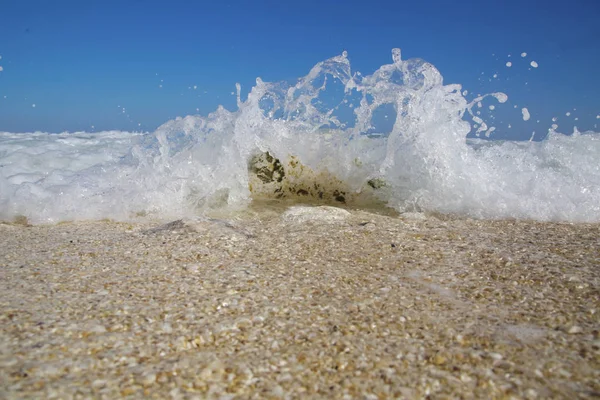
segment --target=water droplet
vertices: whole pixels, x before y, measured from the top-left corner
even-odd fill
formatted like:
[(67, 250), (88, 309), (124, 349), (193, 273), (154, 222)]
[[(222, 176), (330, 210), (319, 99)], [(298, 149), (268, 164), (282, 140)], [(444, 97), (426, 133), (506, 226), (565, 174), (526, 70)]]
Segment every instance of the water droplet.
[(394, 63), (395, 63), (397, 64), (401, 62), (401, 49), (399, 48), (394, 48), (392, 51), (392, 56)]

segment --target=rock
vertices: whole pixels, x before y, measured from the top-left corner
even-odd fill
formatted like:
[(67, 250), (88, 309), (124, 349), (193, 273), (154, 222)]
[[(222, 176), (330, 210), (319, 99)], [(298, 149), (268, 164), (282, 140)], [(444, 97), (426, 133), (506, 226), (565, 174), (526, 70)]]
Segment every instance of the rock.
[(98, 333), (104, 333), (106, 332), (106, 328), (102, 325), (96, 325), (91, 328), (91, 332)]
[(568, 331), (569, 334), (578, 334), (582, 333), (583, 329), (580, 327), (576, 325), (573, 325)]
[(141, 382), (143, 386), (149, 386), (155, 383), (156, 381), (157, 376), (155, 373), (151, 372), (144, 374), (141, 379)]
[(350, 212), (340, 208), (328, 206), (309, 207), (307, 206), (293, 206), (283, 213), (282, 220), (286, 222), (303, 223), (310, 221), (316, 221), (329, 223), (346, 220), (351, 215)]

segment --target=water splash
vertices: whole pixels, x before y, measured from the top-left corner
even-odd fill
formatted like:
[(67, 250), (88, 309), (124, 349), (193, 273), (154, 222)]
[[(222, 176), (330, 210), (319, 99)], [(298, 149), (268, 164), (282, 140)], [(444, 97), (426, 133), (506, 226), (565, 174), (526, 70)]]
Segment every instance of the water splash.
[(385, 204), (399, 211), (431, 211), (461, 214), (484, 218), (518, 217), (545, 220), (600, 221), (600, 173), (597, 163), (600, 147), (597, 133), (562, 135), (552, 131), (544, 142), (489, 142), (465, 139), (471, 131), (488, 136), (495, 130), (472, 109), (487, 98), (504, 104), (508, 96), (496, 92), (467, 102), (459, 85), (444, 85), (442, 76), (432, 64), (420, 59), (402, 60), (399, 48), (392, 51), (392, 63), (382, 66), (370, 76), (353, 72), (346, 53), (318, 63), (295, 84), (264, 82), (259, 77), (245, 100), (237, 84), (237, 110), (232, 112), (221, 107), (206, 117), (190, 116), (169, 121), (150, 134), (115, 132), (64, 134), (0, 134), (0, 218), (9, 219), (21, 214), (36, 222), (105, 217), (124, 219), (146, 213), (164, 218), (201, 213), (214, 208), (237, 208), (247, 206), (253, 197), (294, 198), (352, 204)]

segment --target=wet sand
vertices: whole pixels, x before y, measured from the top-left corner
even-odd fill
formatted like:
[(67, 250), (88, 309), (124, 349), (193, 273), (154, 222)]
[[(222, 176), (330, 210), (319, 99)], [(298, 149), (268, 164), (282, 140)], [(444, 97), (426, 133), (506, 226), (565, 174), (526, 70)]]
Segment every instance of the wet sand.
[(120, 223), (107, 221), (66, 223), (49, 226), (0, 225), (0, 398), (106, 398), (349, 398), (370, 399), (399, 398), (599, 398), (600, 394), (600, 225), (511, 221), (485, 221), (422, 215), (385, 216), (366, 212), (313, 208), (284, 213), (274, 210), (215, 219), (187, 220), (164, 225), (157, 222)]

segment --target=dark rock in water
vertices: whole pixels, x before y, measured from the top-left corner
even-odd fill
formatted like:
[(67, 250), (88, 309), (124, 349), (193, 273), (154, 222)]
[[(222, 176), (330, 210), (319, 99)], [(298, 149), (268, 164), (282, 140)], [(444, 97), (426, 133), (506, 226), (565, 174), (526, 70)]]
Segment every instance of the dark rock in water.
[(346, 202), (345, 194), (346, 194), (345, 192), (341, 192), (337, 190), (336, 189), (333, 193), (334, 198), (337, 202), (344, 203)]
[(296, 199), (302, 202), (310, 202), (330, 204), (383, 204), (378, 197), (386, 185), (384, 180), (377, 178), (372, 179), (365, 183), (364, 188), (357, 190), (330, 173), (326, 170), (316, 171), (300, 162), (296, 156), (289, 156), (287, 160), (282, 161), (267, 151), (253, 156), (248, 163), (249, 189), (255, 199), (263, 198), (280, 199)]
[(373, 178), (375, 179), (371, 179), (367, 182), (370, 187), (374, 189), (380, 189), (386, 186), (386, 181), (381, 178)]
[(265, 184), (275, 183), (273, 182), (281, 183), (286, 175), (279, 159), (275, 158), (268, 152), (256, 155), (250, 160), (249, 167), (249, 172), (254, 175)]

